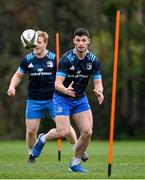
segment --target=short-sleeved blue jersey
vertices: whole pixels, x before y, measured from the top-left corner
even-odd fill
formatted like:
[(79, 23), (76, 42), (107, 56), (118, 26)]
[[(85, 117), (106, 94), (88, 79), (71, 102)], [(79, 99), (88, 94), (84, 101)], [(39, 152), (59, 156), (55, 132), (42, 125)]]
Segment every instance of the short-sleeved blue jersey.
[[(74, 82), (73, 86), (76, 94), (76, 98), (79, 98), (84, 96), (85, 94), (85, 88), (87, 87), (90, 76), (92, 76), (92, 80), (101, 79), (101, 72), (100, 63), (98, 59), (95, 55), (88, 51), (84, 59), (81, 60), (77, 58), (75, 51), (76, 50), (70, 50), (64, 54), (60, 60), (59, 66), (58, 69), (56, 76), (61, 76), (65, 78), (63, 84), (66, 87), (68, 87), (73, 80)], [(57, 91), (55, 93), (65, 97), (70, 97)]]
[(53, 53), (49, 51), (47, 51), (47, 53), (45, 57), (41, 58), (37, 58), (33, 52), (25, 56), (20, 65), (18, 69), (18, 71), (19, 71), (25, 74), (26, 73), (28, 72), (29, 76), (28, 96), (28, 99), (37, 100), (48, 100), (53, 98), (54, 88), (54, 83), (56, 75), (56, 55)]

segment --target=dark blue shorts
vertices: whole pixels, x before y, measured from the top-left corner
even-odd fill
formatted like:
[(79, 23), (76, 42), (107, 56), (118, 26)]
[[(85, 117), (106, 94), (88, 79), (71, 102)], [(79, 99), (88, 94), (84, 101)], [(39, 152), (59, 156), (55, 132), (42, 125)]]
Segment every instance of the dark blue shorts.
[(55, 94), (53, 99), (54, 109), (54, 115), (56, 116), (60, 115), (67, 116), (72, 116), (74, 114), (85, 111), (89, 109), (90, 109), (90, 107), (87, 96), (85, 96), (81, 98), (76, 100), (63, 97), (64, 96), (60, 96), (56, 94)]
[(46, 112), (47, 111), (49, 115), (49, 116), (53, 118), (54, 116), (53, 100), (44, 100), (42, 101), (38, 100), (40, 101), (36, 100), (27, 100), (26, 107), (26, 111), (25, 113), (26, 119), (37, 119), (41, 118), (40, 119), (44, 117), (44, 112)]

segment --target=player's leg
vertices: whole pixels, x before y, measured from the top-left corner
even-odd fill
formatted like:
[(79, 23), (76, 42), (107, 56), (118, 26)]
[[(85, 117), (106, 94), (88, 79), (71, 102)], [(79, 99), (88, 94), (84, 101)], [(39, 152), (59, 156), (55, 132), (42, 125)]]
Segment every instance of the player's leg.
[(29, 157), (28, 162), (30, 162), (30, 163), (35, 161), (34, 157), (32, 155), (32, 149), (34, 144), (35, 144), (40, 123), (40, 119), (43, 118), (43, 104), (41, 104), (41, 101), (29, 100), (27, 100), (26, 109), (26, 114), (25, 112), (26, 120), (26, 141), (28, 148), (29, 153)]
[[(77, 138), (76, 133), (73, 127), (70, 125), (70, 129), (69, 134), (66, 136), (67, 140), (71, 143), (69, 144), (73, 144), (72, 145), (75, 149), (75, 145), (77, 142)], [(58, 131), (57, 133), (56, 128), (51, 129), (46, 135), (45, 133), (45, 140), (51, 140), (59, 138)]]
[[(56, 128), (54, 128), (50, 130), (45, 134), (42, 133), (40, 136), (38, 136), (37, 142), (33, 148), (34, 153), (33, 151), (34, 156), (38, 157), (40, 155), (41, 151), (45, 144), (47, 140), (51, 140), (59, 138), (58, 137), (58, 135), (56, 131)], [(52, 100), (47, 100), (45, 103), (45, 108), (48, 112), (49, 116), (54, 120), (54, 111), (53, 104), (53, 100), (51, 99)], [(41, 147), (42, 148), (39, 148), (39, 144)], [(35, 147), (36, 146), (38, 147)]]
[(71, 143), (69, 144), (72, 144), (73, 150), (75, 150), (75, 148), (77, 141), (77, 136), (75, 131), (73, 127), (70, 125), (70, 131), (68, 135), (67, 137), (66, 135), (67, 140)]
[[(66, 137), (68, 141), (69, 141), (72, 146), (73, 152), (75, 152), (76, 145), (77, 141), (77, 136), (75, 131), (73, 127), (71, 125), (70, 128), (70, 132), (67, 137)], [(88, 154), (85, 152), (84, 152), (81, 157), (81, 160), (85, 162), (88, 160)]]
[(85, 150), (86, 150), (90, 141), (92, 133), (93, 122), (92, 113), (90, 109), (83, 112), (77, 113), (74, 116), (75, 123), (76, 123), (79, 129), (81, 134), (80, 135), (80, 136), (76, 145), (75, 156), (75, 157), (80, 158)]
[(90, 109), (90, 105), (89, 105), (87, 97), (86, 96), (78, 100), (74, 101), (74, 108), (73, 108), (71, 113), (73, 114), (73, 118), (80, 131), (80, 136), (78, 140), (76, 145), (75, 154), (72, 161), (70, 165), (70, 169), (68, 170), (71, 170), (75, 172), (86, 172), (86, 170), (82, 167), (80, 165), (81, 158), (83, 154), (87, 148), (87, 147), (89, 143), (92, 132), (93, 121), (92, 118), (92, 113)]
[(80, 164), (81, 158), (83, 154), (86, 150), (89, 144), (91, 138), (92, 132), (93, 121), (92, 116), (91, 110), (87, 110), (82, 112), (74, 114), (74, 119), (81, 133), (76, 145), (75, 152), (75, 154), (71, 162), (69, 170), (71, 171), (78, 172), (87, 172)]
[[(34, 146), (33, 147), (32, 153), (34, 157), (39, 157), (44, 146), (47, 140), (51, 140), (58, 139), (60, 137), (57, 131), (56, 132), (56, 128), (54, 128), (49, 131), (47, 132), (49, 133), (43, 134), (43, 133), (39, 135), (37, 140)], [(77, 140), (76, 134), (73, 128), (72, 127), (71, 125), (70, 127), (70, 131), (68, 135), (66, 136), (68, 140), (72, 145), (72, 148), (74, 152), (75, 148)], [(84, 155), (83, 158), (84, 160)]]
[(35, 143), (37, 138), (37, 134), (39, 127), (40, 123), (40, 119), (26, 119), (26, 141), (29, 153), (29, 157), (28, 162), (30, 162), (30, 163), (35, 161), (35, 160), (32, 156), (32, 149)]
[[(68, 136), (68, 135), (70, 132), (70, 123), (69, 116), (59, 116), (61, 117), (55, 118), (55, 120), (56, 122), (56, 119), (60, 119), (58, 125), (58, 129), (56, 128), (51, 129), (47, 134), (43, 134), (43, 133), (39, 135), (37, 140), (34, 146), (33, 145), (32, 153), (35, 158), (39, 157), (43, 148), (45, 144), (48, 139), (50, 140), (58, 138), (62, 137), (61, 138)], [(57, 125), (57, 122), (56, 123)]]

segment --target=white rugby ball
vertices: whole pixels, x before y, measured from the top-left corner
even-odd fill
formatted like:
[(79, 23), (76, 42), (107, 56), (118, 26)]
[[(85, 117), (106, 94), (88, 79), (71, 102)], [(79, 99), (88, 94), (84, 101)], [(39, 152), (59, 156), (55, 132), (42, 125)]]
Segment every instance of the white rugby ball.
[(35, 30), (31, 29), (26, 29), (28, 30), (23, 31), (23, 33), (22, 33), (20, 38), (22, 43), (23, 47), (27, 49), (33, 48), (37, 46), (38, 34)]

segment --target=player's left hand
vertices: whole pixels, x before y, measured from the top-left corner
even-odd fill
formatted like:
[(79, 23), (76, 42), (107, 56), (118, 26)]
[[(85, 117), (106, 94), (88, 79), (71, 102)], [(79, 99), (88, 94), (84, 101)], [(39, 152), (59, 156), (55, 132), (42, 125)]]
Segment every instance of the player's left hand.
[(99, 105), (101, 105), (104, 99), (104, 97), (103, 93), (100, 93), (102, 92), (95, 90), (97, 89), (93, 89), (93, 91), (94, 91), (96, 96), (99, 103)]

